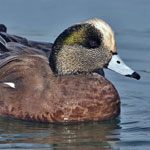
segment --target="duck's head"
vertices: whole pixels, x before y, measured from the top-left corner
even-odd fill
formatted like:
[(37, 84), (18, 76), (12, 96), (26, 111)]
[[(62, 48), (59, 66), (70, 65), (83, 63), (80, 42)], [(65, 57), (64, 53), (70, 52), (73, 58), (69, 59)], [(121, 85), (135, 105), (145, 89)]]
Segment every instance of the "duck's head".
[(0, 32), (7, 32), (7, 28), (4, 24), (0, 24)]
[(88, 21), (77, 24), (70, 27), (60, 34), (57, 39), (56, 39), (52, 48), (52, 52), (50, 56), (50, 65), (55, 74), (61, 75), (72, 74), (84, 73), (88, 72), (92, 72), (103, 69), (104, 68), (108, 68), (117, 72), (123, 75), (131, 77), (138, 79), (140, 79), (140, 76), (130, 68), (126, 65), (124, 63), (118, 55), (116, 51), (116, 43), (114, 33), (110, 26), (107, 23), (102, 20), (94, 18), (89, 20)]

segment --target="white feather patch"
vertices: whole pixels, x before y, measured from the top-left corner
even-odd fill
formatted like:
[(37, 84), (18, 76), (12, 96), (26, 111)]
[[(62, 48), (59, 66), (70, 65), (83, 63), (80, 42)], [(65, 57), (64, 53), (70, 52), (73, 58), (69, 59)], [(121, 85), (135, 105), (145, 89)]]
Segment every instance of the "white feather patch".
[(68, 119), (69, 118), (64, 118), (64, 121), (67, 121)]
[(4, 82), (3, 84), (10, 86), (11, 88), (15, 88), (15, 83), (9, 82)]

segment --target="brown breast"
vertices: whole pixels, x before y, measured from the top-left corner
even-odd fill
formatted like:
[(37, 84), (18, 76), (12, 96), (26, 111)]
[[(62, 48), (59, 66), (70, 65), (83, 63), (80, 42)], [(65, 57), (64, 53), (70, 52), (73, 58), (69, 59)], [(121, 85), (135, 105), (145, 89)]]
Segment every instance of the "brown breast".
[[(5, 115), (19, 119), (34, 121), (45, 122), (72, 122), (91, 121), (95, 121), (109, 119), (116, 117), (120, 112), (120, 99), (118, 94), (116, 90), (112, 84), (102, 76), (86, 75), (63, 76), (59, 77), (54, 76), (54, 75), (50, 68), (46, 57), (30, 56), (25, 56), (23, 57), (19, 57), (2, 64), (0, 70), (0, 115)], [(15, 88), (12, 88), (7, 85), (3, 84), (5, 82), (15, 82)]]

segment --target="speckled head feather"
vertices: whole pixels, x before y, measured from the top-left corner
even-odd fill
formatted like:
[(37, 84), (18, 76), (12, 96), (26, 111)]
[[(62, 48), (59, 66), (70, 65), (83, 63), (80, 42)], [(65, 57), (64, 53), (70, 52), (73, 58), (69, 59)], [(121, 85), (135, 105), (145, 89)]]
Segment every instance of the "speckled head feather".
[(103, 21), (99, 19), (91, 19), (89, 20), (72, 26), (63, 31), (58, 37), (55, 41), (53, 46), (52, 49), (53, 49), (50, 58), (50, 65), (55, 74), (63, 75), (66, 74), (74, 74), (86, 72), (92, 72), (95, 70), (102, 69), (107, 65), (110, 60), (112, 56), (112, 52), (116, 52), (116, 47), (114, 33), (109, 25), (107, 24)]

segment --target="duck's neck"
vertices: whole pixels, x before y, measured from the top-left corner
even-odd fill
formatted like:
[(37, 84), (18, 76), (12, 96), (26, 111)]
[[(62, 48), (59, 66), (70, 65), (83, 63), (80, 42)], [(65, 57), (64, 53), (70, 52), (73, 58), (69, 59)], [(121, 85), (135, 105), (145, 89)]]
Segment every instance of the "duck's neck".
[[(99, 62), (97, 64), (95, 59), (97, 56), (97, 52), (96, 54), (93, 50), (89, 50), (87, 54), (86, 52), (87, 50), (82, 47), (79, 46), (79, 45), (70, 46), (68, 45), (64, 45), (61, 50), (59, 50), (53, 49), (51, 54), (50, 57), (50, 66), (55, 75), (60, 75), (85, 74), (93, 72), (100, 72), (97, 70), (102, 70), (103, 66), (103, 64), (100, 65)], [(82, 52), (81, 49), (81, 47), (82, 48)], [(91, 55), (88, 54), (91, 53)], [(92, 58), (90, 57), (93, 56)]]
[(50, 60), (50, 66), (53, 72), (57, 75), (62, 75), (77, 74), (81, 73), (86, 72), (83, 68), (83, 67), (85, 68), (87, 67), (84, 67), (82, 63), (78, 60), (80, 60), (79, 56), (82, 55), (78, 53), (80, 53), (80, 51), (74, 50), (78, 48), (75, 46), (72, 47), (72, 46), (65, 45), (61, 50), (55, 49), (53, 49), (51, 54), (50, 57), (49, 62)]

